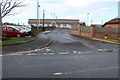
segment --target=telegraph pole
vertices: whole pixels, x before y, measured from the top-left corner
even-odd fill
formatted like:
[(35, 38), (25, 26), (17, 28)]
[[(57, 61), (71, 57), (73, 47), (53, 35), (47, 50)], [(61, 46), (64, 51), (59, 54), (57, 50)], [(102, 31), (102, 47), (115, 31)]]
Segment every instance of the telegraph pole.
[(43, 10), (43, 31), (45, 31), (44, 25), (45, 23), (45, 10)]

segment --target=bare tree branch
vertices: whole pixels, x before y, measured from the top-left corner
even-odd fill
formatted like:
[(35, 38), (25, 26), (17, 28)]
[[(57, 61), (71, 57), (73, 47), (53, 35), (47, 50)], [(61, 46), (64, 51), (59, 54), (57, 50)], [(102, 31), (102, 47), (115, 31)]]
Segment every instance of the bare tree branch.
[(2, 13), (7, 5), (7, 0), (6, 0), (4, 6), (3, 4)]
[(6, 9), (4, 5), (3, 7), (2, 12), (3, 13), (10, 7), (11, 3), (9, 2), (7, 7), (6, 5)]
[(7, 16), (14, 15), (21, 13), (23, 11), (20, 11), (20, 12), (8, 14)]
[[(0, 3), (2, 8), (1, 12), (1, 16), (2, 18), (6, 16), (7, 15), (9, 15), (13, 10), (17, 8), (26, 6), (27, 5), (22, 5), (23, 1), (15, 0), (17, 1), (9, 0), (5, 0), (5, 1)], [(14, 13), (13, 12), (13, 14), (14, 14)], [(15, 12), (15, 14), (16, 14), (16, 13)]]

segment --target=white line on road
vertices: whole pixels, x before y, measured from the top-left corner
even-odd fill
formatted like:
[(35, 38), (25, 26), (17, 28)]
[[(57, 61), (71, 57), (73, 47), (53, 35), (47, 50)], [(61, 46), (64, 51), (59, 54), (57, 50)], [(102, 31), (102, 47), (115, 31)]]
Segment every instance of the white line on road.
[(68, 54), (69, 54), (69, 52), (61, 52), (57, 54), (63, 54), (61, 55)]
[(35, 53), (29, 53), (31, 54), (26, 54), (29, 55), (38, 55)]
[(60, 73), (54, 73), (54, 75), (66, 75), (78, 73), (85, 72), (97, 71), (102, 70), (109, 70), (114, 69), (118, 69), (120, 67), (108, 67), (106, 68), (99, 68), (91, 69), (83, 70), (79, 70), (71, 72), (66, 72), (62, 73), (58, 72)]
[(93, 47), (88, 45), (88, 44), (83, 43), (84, 45), (94, 49), (97, 49)]
[(62, 75), (62, 73), (53, 73), (53, 75), (57, 76)]

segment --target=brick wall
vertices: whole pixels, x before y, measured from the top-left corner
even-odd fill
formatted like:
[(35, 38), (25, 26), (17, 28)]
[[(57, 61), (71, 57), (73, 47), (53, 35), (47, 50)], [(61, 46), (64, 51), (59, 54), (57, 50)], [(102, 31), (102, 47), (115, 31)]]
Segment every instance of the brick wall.
[[(81, 36), (91, 38), (104, 38), (105, 36), (106, 34), (109, 39), (119, 39), (120, 37), (120, 33), (119, 32), (120, 28), (98, 28), (94, 26), (89, 27), (78, 26), (78, 29), (72, 29), (70, 30), (70, 34), (77, 35), (77, 36)], [(86, 28), (84, 29), (89, 28), (89, 31), (83, 30), (82, 31), (81, 28), (82, 27), (82, 29), (85, 27)], [(118, 32), (116, 32), (116, 29), (118, 29)], [(114, 30), (114, 31), (113, 32), (113, 30)]]
[(88, 37), (91, 38), (91, 34), (88, 32), (82, 32), (81, 31), (80, 36)]
[[(33, 36), (37, 35), (37, 31), (38, 33), (43, 31), (43, 27), (39, 27), (39, 28), (32, 26), (31, 36), (32, 35)], [(56, 28), (54, 27), (44, 27), (45, 31), (50, 30), (54, 30)]]
[(79, 36), (80, 35), (80, 31), (75, 29), (71, 29), (73, 30), (70, 30), (70, 34)]
[[(107, 36), (109, 40), (110, 39), (119, 39), (120, 35), (120, 34), (113, 34), (115, 33), (112, 34)], [(106, 34), (102, 33), (95, 33), (94, 38), (104, 38), (105, 36), (104, 35)]]

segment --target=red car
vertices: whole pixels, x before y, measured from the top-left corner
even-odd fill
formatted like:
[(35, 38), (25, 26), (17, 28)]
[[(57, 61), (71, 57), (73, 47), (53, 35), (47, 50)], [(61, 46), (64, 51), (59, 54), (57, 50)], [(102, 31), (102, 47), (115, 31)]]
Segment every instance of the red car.
[(20, 30), (20, 29), (17, 28), (13, 26), (2, 26), (2, 34), (6, 36), (17, 36), (18, 37), (25, 36), (25, 32)]

